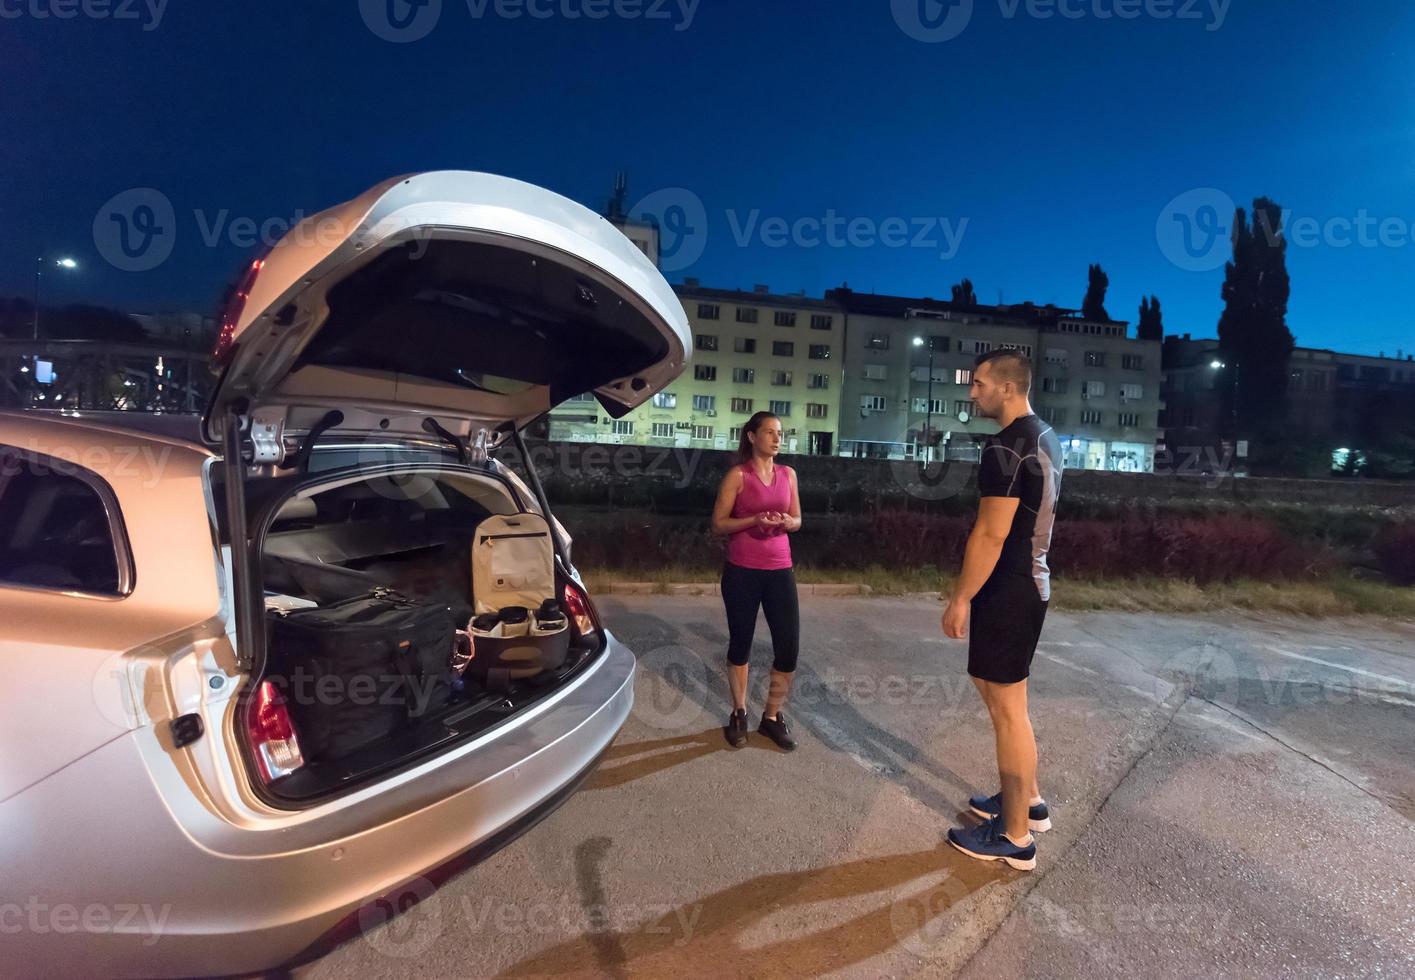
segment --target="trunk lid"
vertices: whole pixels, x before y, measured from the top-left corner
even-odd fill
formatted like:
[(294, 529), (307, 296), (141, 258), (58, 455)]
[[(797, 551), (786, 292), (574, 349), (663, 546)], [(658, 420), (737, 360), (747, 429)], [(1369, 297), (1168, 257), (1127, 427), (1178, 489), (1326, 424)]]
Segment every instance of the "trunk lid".
[(215, 359), (223, 372), (203, 420), (203, 435), (220, 443), (225, 419), (235, 415), (255, 450), (254, 463), (281, 463), (301, 437), (314, 429), (354, 440), (427, 441), (450, 433), (472, 442), (485, 429), (489, 446), (574, 395), (592, 391), (609, 416), (620, 418), (681, 374), (691, 355), (690, 329), (678, 298), (652, 263), (605, 218), (553, 192), (516, 180), (484, 173), (443, 171), (393, 178), (349, 202), (299, 222), (264, 258), (252, 263), (222, 323)]

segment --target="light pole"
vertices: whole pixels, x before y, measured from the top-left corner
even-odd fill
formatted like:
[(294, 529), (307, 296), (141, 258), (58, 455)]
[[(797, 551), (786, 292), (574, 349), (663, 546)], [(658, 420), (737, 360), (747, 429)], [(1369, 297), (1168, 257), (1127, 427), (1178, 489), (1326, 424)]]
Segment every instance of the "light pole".
[[(33, 321), (33, 340), (37, 342), (39, 338), (41, 287), (42, 274), (47, 262), (45, 257), (41, 255), (37, 260), (35, 275)], [(77, 262), (69, 257), (62, 257), (53, 261), (56, 267), (68, 270), (73, 270), (77, 268)]]
[[(926, 421), (924, 433), (925, 447), (925, 463), (931, 463), (932, 452), (931, 431), (932, 387), (932, 373), (934, 349), (933, 337), (931, 335), (927, 341), (928, 353), (928, 371), (926, 405)], [(912, 341), (915, 347), (925, 346), (925, 340), (921, 337), (915, 336)]]

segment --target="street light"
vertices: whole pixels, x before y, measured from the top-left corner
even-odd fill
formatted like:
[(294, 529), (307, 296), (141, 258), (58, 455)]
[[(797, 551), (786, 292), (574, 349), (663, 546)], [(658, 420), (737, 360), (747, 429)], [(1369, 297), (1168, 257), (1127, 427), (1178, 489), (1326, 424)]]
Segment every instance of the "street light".
[[(932, 463), (931, 423), (932, 395), (932, 373), (934, 349), (933, 339), (931, 335), (927, 341), (928, 353), (928, 378), (926, 412), (926, 421), (924, 433), (925, 453), (925, 463)], [(926, 345), (923, 337), (915, 336), (912, 343), (916, 348)]]
[[(33, 339), (37, 342), (39, 338), (40, 307), (42, 274), (47, 262), (45, 256), (38, 256), (35, 274), (33, 322)], [(74, 270), (78, 268), (78, 263), (72, 257), (62, 257), (54, 260), (54, 266), (67, 270)]]

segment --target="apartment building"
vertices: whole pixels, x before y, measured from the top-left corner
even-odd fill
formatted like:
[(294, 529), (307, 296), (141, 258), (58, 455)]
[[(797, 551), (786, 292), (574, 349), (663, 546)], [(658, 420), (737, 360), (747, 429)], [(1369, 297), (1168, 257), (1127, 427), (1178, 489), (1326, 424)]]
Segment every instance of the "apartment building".
[(691, 278), (675, 288), (693, 329), (693, 358), (684, 374), (645, 405), (616, 421), (605, 416), (591, 396), (579, 396), (551, 413), (551, 438), (646, 445), (726, 449), (737, 446), (741, 427), (755, 411), (770, 411), (782, 420), (785, 452), (830, 455), (836, 451), (840, 421), (844, 314), (833, 304), (799, 294), (781, 296), (760, 285), (750, 291), (707, 288)]
[(977, 355), (1003, 346), (1020, 350), (1032, 360), (1034, 374), (1033, 405), (1057, 432), (1067, 452), (1066, 467), (1152, 472), (1160, 402), (1160, 342), (1131, 339), (1125, 321), (1090, 321), (1073, 310), (1027, 303), (1008, 306), (966, 306), (931, 299), (861, 294), (842, 288), (825, 294), (846, 312), (847, 322), (841, 453), (856, 456), (916, 457), (931, 443), (933, 458), (976, 459), (979, 438), (998, 429), (991, 420), (978, 418), (967, 395)]
[[(1294, 438), (1326, 443), (1335, 455), (1368, 426), (1368, 413), (1389, 410), (1415, 395), (1415, 357), (1402, 351), (1393, 357), (1341, 353), (1327, 349), (1297, 347), (1290, 354), (1285, 416)], [(1217, 339), (1195, 339), (1187, 334), (1166, 337), (1163, 346), (1163, 443), (1180, 454), (1204, 447), (1218, 447), (1244, 437), (1236, 428), (1228, 395), (1240, 377), (1226, 364)]]

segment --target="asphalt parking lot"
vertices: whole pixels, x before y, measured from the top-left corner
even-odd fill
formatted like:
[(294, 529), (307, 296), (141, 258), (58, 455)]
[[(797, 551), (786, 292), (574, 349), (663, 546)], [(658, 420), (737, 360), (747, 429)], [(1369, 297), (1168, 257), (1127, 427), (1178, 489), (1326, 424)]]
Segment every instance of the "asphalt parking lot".
[[(640, 655), (635, 711), (587, 787), (533, 831), (489, 860), (449, 881), (409, 912), (299, 971), (300, 977), (520, 977), (1233, 976), (1407, 977), (1415, 967), (1415, 624), (1361, 620), (1298, 621), (1253, 615), (1207, 618), (1126, 614), (1050, 614), (1033, 672), (1032, 705), (1054, 830), (1040, 837), (1039, 868), (1030, 874), (968, 860), (943, 842), (971, 792), (996, 790), (991, 731), (964, 669), (964, 646), (942, 638), (935, 598), (802, 598), (803, 652), (790, 717), (801, 745), (789, 755), (754, 733), (746, 748), (732, 752), (724, 743), (723, 613), (715, 597), (612, 596), (599, 601), (608, 624)], [(754, 657), (753, 728), (760, 711), (770, 643), (760, 623)]]

